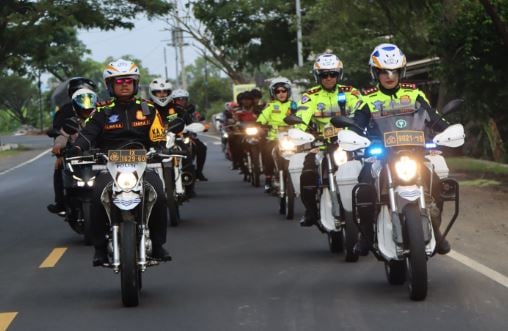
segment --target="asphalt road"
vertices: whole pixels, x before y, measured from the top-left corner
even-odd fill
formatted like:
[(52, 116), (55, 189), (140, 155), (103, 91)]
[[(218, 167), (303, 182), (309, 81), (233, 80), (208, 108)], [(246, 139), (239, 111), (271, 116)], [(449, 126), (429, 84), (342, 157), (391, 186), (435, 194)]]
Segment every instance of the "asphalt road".
[[(448, 257), (437, 256), (429, 261), (429, 294), (424, 302), (409, 301), (406, 286), (390, 286), (385, 279), (383, 265), (370, 256), (352, 264), (344, 262), (343, 256), (329, 253), (326, 237), (315, 229), (301, 228), (296, 221), (287, 221), (277, 214), (277, 200), (241, 181), (240, 176), (233, 172), (212, 139), (206, 139), (210, 148), (205, 173), (211, 181), (197, 184), (197, 197), (181, 209), (183, 220), (179, 228), (169, 228), (167, 247), (175, 260), (145, 272), (140, 307), (124, 308), (121, 303), (119, 277), (109, 269), (91, 267), (92, 249), (83, 245), (81, 239), (59, 218), (48, 213), (44, 207), (52, 200), (51, 172), (53, 160), (48, 154), (31, 163), (0, 176), (0, 325), (12, 330), (504, 330), (508, 324), (508, 288)], [(67, 249), (53, 268), (38, 268), (52, 250), (59, 247)]]

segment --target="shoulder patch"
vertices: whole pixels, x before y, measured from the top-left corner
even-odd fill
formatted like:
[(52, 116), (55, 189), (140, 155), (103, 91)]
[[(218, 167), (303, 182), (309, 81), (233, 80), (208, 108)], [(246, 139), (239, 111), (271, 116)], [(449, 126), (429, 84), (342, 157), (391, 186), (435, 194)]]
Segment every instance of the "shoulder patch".
[(111, 100), (99, 101), (98, 101), (96, 105), (97, 109), (99, 107), (104, 107), (109, 106), (113, 104), (113, 99), (109, 99)]
[(373, 87), (369, 88), (363, 89), (361, 91), (361, 94), (367, 96), (365, 95), (369, 95), (375, 93), (379, 91), (377, 87)]
[(311, 95), (309, 94), (314, 94), (320, 91), (321, 89), (321, 87), (315, 87), (317, 88), (313, 88), (306, 91), (305, 93)]
[(402, 83), (399, 85), (403, 88), (410, 89), (415, 89), (417, 88), (416, 85), (417, 84), (411, 83)]
[(304, 94), (301, 100), (301, 104), (304, 104), (310, 101), (311, 100), (309, 96), (305, 95)]
[(339, 90), (342, 92), (351, 92), (353, 88), (351, 87), (353, 86), (339, 86)]

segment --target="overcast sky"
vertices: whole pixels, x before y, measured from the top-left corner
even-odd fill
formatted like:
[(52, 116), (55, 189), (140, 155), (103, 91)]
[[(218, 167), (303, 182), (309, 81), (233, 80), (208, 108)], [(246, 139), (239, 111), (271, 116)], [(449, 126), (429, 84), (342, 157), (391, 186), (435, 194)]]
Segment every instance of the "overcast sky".
[[(92, 52), (89, 56), (94, 60), (102, 62), (109, 56), (116, 58), (126, 55), (132, 55), (142, 61), (142, 65), (148, 68), (151, 74), (156, 74), (162, 77), (165, 77), (164, 62), (164, 45), (170, 42), (171, 36), (171, 32), (163, 30), (167, 27), (165, 23), (159, 20), (149, 21), (145, 19), (140, 19), (132, 30), (119, 29), (112, 31), (88, 30), (80, 30), (78, 37)], [(175, 79), (175, 48), (170, 46), (166, 46), (168, 73), (168, 78)], [(186, 46), (184, 50), (185, 65), (192, 64), (199, 55), (193, 46)]]

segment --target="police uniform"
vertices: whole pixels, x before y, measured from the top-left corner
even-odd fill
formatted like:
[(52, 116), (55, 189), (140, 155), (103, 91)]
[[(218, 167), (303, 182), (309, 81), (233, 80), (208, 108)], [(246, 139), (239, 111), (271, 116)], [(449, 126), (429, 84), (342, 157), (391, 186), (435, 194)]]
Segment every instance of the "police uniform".
[[(120, 148), (125, 145), (135, 142), (143, 144), (146, 149), (153, 147), (157, 140), (165, 139), (161, 118), (150, 101), (134, 97), (129, 103), (122, 103), (115, 99), (98, 104), (96, 109), (87, 120), (75, 144), (83, 150), (87, 150), (93, 146), (103, 151)], [(91, 207), (91, 224), (92, 240), (96, 248), (103, 249), (107, 242), (105, 236), (108, 230), (108, 218), (100, 198), (103, 191), (107, 185), (112, 180), (110, 174), (102, 171), (97, 177), (94, 186), (94, 195)], [(161, 246), (165, 243), (167, 222), (166, 201), (161, 180), (155, 172), (147, 170), (143, 178), (154, 187), (157, 193), (157, 198), (148, 223), (152, 242), (154, 246)]]
[[(296, 114), (305, 123), (295, 126), (303, 130), (307, 130), (311, 122), (317, 125), (317, 133), (322, 134), (326, 126), (330, 126), (330, 119), (335, 116), (350, 116), (361, 101), (361, 96), (359, 90), (351, 86), (337, 84), (332, 91), (325, 90), (320, 85), (310, 89), (303, 94), (298, 106), (298, 110)], [(308, 153), (305, 159), (302, 172), (300, 179), (301, 191), (301, 198), (306, 210), (304, 220), (300, 225), (309, 226), (317, 223), (318, 213), (316, 199), (317, 185), (319, 176), (314, 153)]]
[(285, 117), (291, 114), (291, 101), (282, 102), (278, 100), (272, 100), (260, 114), (257, 119), (257, 123), (264, 125), (269, 125), (271, 126), (267, 135), (267, 139), (263, 147), (263, 154), (262, 152), (266, 184), (271, 184), (271, 176), (273, 175), (275, 164), (272, 155), (272, 151), (276, 145), (277, 134), (278, 134), (280, 128), (287, 128), (288, 126), (284, 121)]

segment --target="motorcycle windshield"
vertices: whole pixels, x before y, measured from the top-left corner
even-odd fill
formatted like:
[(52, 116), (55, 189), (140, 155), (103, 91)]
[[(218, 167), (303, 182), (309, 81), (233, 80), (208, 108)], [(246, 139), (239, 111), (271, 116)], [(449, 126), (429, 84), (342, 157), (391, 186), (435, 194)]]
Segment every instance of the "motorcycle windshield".
[(402, 112), (378, 112), (372, 113), (372, 119), (381, 134), (381, 139), (383, 140), (385, 147), (404, 146), (424, 146), (426, 141), (425, 132), (425, 127), (426, 123), (429, 119), (428, 113), (423, 109), (419, 109)]

